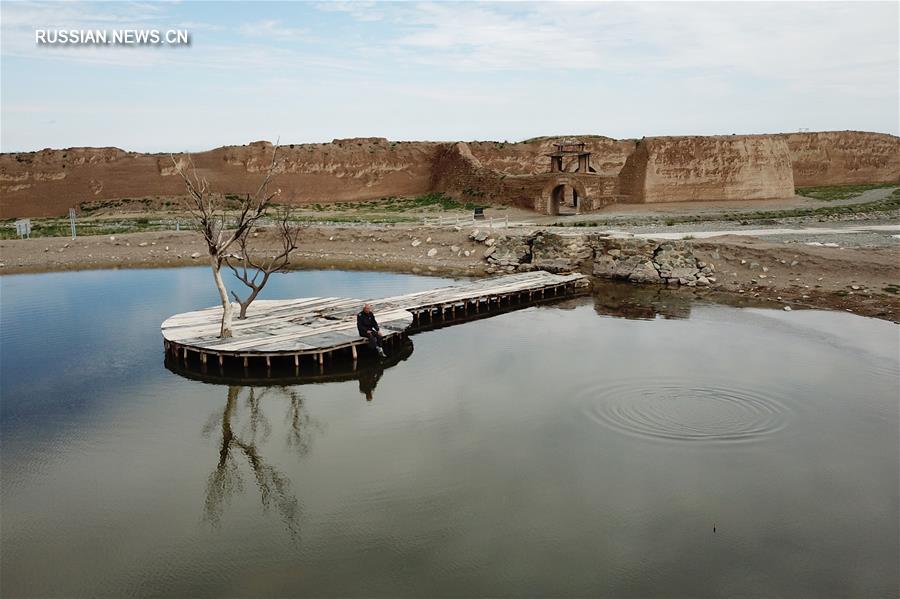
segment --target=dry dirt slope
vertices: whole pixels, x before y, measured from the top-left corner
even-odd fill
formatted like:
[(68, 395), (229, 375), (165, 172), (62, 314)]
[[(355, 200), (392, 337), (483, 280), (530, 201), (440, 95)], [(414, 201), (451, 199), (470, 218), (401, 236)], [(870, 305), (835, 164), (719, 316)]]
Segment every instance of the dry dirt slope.
[[(655, 201), (664, 196), (667, 201), (747, 198), (784, 196), (792, 185), (833, 185), (900, 181), (900, 137), (864, 132), (829, 132), (759, 136), (646, 138), (647, 199)], [(184, 193), (169, 155), (133, 153), (115, 148), (71, 148), (59, 150), (0, 154), (0, 219), (64, 215), (69, 208), (93, 200), (175, 196)], [(380, 138), (357, 138), (318, 144), (286, 144), (280, 149), (284, 172), (277, 177), (286, 203), (336, 202), (422, 194), (433, 190), (435, 157), (452, 142), (393, 142)], [(196, 166), (224, 193), (247, 193), (254, 189), (271, 157), (272, 146), (264, 141), (242, 146), (228, 146), (193, 155)], [(542, 138), (521, 143), (473, 142), (467, 144), (472, 154), (484, 167), (500, 176), (537, 174), (547, 169), (547, 154), (556, 138)], [(637, 140), (621, 140), (589, 135), (583, 139), (593, 154), (592, 163), (598, 174), (616, 178), (640, 145)], [(790, 168), (782, 146), (786, 141)]]

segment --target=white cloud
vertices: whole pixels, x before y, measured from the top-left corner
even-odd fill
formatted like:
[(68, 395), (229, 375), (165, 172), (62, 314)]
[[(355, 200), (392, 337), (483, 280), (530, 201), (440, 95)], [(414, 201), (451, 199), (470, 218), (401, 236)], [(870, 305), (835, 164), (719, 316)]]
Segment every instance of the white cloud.
[[(795, 3), (584, 3), (329, 3), (299, 12), (272, 3), (259, 20), (242, 25), (226, 3), (213, 10), (198, 2), (183, 11), (175, 3), (2, 3), (2, 58), (23, 58), (3, 71), (3, 144), (11, 148), (75, 145), (117, 145), (133, 149), (203, 148), (281, 134), (292, 143), (371, 134), (398, 139), (517, 139), (555, 133), (597, 133), (621, 137), (648, 135), (770, 132), (801, 127), (898, 132), (898, 3)], [(193, 46), (170, 48), (41, 48), (34, 46), (34, 27), (98, 28), (167, 27), (187, 22), (205, 34), (193, 36)], [(50, 61), (71, 65), (67, 72), (87, 85), (60, 96), (46, 93)], [(129, 101), (111, 84), (125, 73)], [(184, 110), (166, 110), (175, 88)]]
[(147, 5), (139, 3), (101, 3), (102, 11), (97, 9), (98, 4), (89, 2), (29, 3), (3, 3), (2, 36), (2, 58), (16, 57), (42, 61), (56, 61), (135, 68), (170, 66), (193, 68), (238, 70), (243, 69), (349, 69), (360, 68), (359, 62), (336, 58), (328, 54), (286, 46), (269, 45), (268, 41), (279, 40), (295, 41), (309, 33), (307, 29), (285, 27), (278, 20), (263, 20), (242, 25), (239, 32), (255, 40), (237, 41), (226, 36), (208, 37), (194, 36), (192, 45), (168, 47), (152, 46), (119, 47), (91, 46), (36, 46), (34, 30), (38, 28), (90, 29), (172, 27), (221, 33), (224, 27), (208, 22), (176, 22), (166, 10), (172, 6), (162, 3)]
[(862, 93), (896, 89), (898, 56), (897, 3), (743, 3), (537, 3), (532, 4), (440, 3), (405, 5), (404, 13), (396, 17), (407, 32), (389, 43), (398, 45), (410, 60), (461, 70), (507, 70), (526, 71), (547, 69), (620, 73), (705, 70), (716, 69), (757, 78)]
[(309, 33), (308, 29), (285, 27), (281, 21), (272, 19), (268, 19), (244, 24), (239, 27), (239, 31), (242, 35), (249, 36), (272, 38), (299, 38), (305, 36)]
[(377, 21), (382, 19), (383, 15), (380, 9), (385, 6), (372, 1), (368, 1), (359, 0), (355, 1), (337, 1), (317, 3), (316, 6), (319, 10), (327, 12), (340, 12), (345, 13), (358, 21)]
[(155, 18), (159, 14), (157, 9), (146, 10), (144, 6), (125, 2), (100, 5), (103, 10), (98, 10), (98, 4), (72, 1), (73, 2), (28, 2), (6, 3), (3, 7), (3, 28), (32, 27), (76, 27), (115, 24)]

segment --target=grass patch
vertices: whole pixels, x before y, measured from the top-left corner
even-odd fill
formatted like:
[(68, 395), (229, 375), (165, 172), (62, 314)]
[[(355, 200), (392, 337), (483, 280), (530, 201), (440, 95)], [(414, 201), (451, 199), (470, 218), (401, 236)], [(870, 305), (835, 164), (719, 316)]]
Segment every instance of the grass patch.
[[(393, 212), (444, 210), (472, 210), (479, 205), (472, 202), (461, 202), (443, 193), (430, 193), (411, 198), (391, 197), (385, 197), (375, 200), (352, 202), (340, 202), (324, 205), (317, 204), (313, 205), (313, 209), (318, 211), (329, 210), (337, 211)], [(479, 195), (475, 191), (469, 195)], [(370, 217), (369, 222), (373, 222)]]
[(825, 201), (843, 200), (848, 199), (869, 190), (897, 187), (900, 183), (880, 183), (876, 184), (863, 184), (836, 186), (806, 187), (799, 187), (795, 189), (796, 194), (802, 196)]
[[(154, 221), (147, 218), (136, 218), (134, 219), (100, 220), (81, 220), (76, 223), (76, 230), (77, 236), (111, 235), (151, 231), (175, 230), (174, 220), (160, 220)], [(54, 237), (68, 237), (72, 234), (68, 219), (32, 219), (32, 225), (31, 238)], [(0, 222), (0, 239), (18, 239), (15, 228), (15, 219)], [(193, 228), (193, 222), (182, 217), (179, 221), (181, 230), (189, 230)]]
[(392, 224), (410, 222), (420, 222), (420, 219), (415, 217), (398, 215), (362, 215), (343, 215), (321, 216), (299, 216), (293, 219), (296, 222), (312, 224), (355, 224), (359, 223), (386, 224)]
[[(730, 213), (712, 216), (708, 215), (688, 215), (676, 217), (667, 217), (663, 222), (659, 219), (649, 219), (641, 221), (641, 225), (651, 225), (655, 223), (663, 223), (667, 226), (678, 224), (684, 224), (722, 221), (729, 222), (742, 222), (760, 224), (759, 221), (767, 220), (802, 217), (817, 217), (834, 216), (863, 213), (874, 213), (889, 212), (900, 210), (900, 189), (897, 189), (887, 198), (870, 202), (855, 204), (835, 206), (824, 206), (816, 208), (802, 208), (782, 210), (760, 211), (741, 213)], [(569, 222), (563, 221), (553, 222), (551, 226), (573, 227), (622, 226), (624, 221), (607, 219), (603, 220)]]
[(414, 198), (411, 202), (412, 206), (418, 208), (432, 206), (439, 206), (443, 210), (473, 209), (476, 205), (472, 203), (461, 203), (453, 198), (442, 193), (430, 193)]

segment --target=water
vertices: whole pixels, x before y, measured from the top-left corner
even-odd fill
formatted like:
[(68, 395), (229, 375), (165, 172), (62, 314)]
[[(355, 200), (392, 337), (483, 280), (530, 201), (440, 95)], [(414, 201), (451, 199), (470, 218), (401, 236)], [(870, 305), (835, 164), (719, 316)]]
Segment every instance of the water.
[[(800, 596), (898, 596), (898, 421), (898, 326), (838, 312), (772, 310), (716, 304), (663, 290), (604, 285), (596, 295), (415, 335), (414, 351), (386, 370), (365, 370), (357, 379), (282, 387), (232, 387), (189, 380), (165, 369), (158, 323), (173, 313), (216, 303), (215, 293), (204, 268), (5, 276), (0, 279), (0, 439), (2, 443), (0, 583), (3, 596), (613, 596), (617, 597)], [(282, 275), (269, 283), (268, 299), (308, 295), (383, 296), (445, 285), (447, 280), (380, 273), (322, 271)]]

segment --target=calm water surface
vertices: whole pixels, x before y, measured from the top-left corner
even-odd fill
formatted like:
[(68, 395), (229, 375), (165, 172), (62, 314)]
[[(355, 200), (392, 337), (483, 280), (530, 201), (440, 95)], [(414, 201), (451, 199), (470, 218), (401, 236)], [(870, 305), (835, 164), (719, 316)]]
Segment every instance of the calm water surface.
[[(738, 596), (881, 597), (898, 595), (898, 421), (898, 326), (842, 313), (765, 310), (718, 305), (666, 291), (605, 286), (592, 296), (415, 335), (413, 354), (396, 366), (342, 382), (274, 387), (232, 387), (188, 380), (165, 369), (159, 322), (174, 313), (214, 304), (216, 298), (206, 269), (169, 269), (3, 276), (0, 280), (0, 439), (2, 446), (0, 589), (3, 596), (552, 596), (679, 597)], [(270, 283), (266, 298), (320, 295), (376, 297), (441, 286), (447, 280), (393, 274), (325, 271), (287, 274)]]

